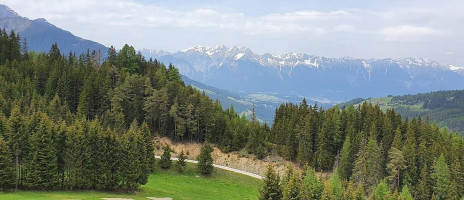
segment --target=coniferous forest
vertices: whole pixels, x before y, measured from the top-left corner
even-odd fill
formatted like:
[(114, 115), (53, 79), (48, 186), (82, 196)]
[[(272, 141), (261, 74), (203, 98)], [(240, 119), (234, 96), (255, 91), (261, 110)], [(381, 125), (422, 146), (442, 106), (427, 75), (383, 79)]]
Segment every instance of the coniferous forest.
[[(428, 118), (407, 119), (391, 110), (383, 112), (378, 105), (364, 104), (354, 107), (324, 109), (315, 105), (310, 105), (304, 100), (298, 105), (289, 103), (281, 105), (276, 111), (273, 125), (260, 124), (253, 113), (250, 120), (237, 114), (232, 107), (224, 110), (218, 101), (212, 101), (209, 97), (190, 86), (185, 86), (176, 68), (172, 65), (166, 66), (156, 60), (146, 60), (130, 46), (126, 44), (118, 53), (112, 46), (102, 64), (98, 52), (90, 52), (80, 55), (62, 53), (55, 43), (48, 53), (27, 52), (27, 42), (13, 32), (9, 33), (3, 30), (0, 34), (0, 189), (70, 189), (133, 190), (145, 183), (154, 166), (153, 145), (154, 134), (167, 137), (178, 142), (211, 142), (225, 152), (245, 150), (261, 159), (270, 154), (277, 154), (300, 165), (304, 169), (304, 173), (291, 169), (281, 179), (270, 166), (266, 174), (265, 185), (259, 199), (362, 199), (368, 197), (375, 199), (432, 199), (460, 199), (464, 194), (464, 140), (455, 134), (430, 123)], [(317, 172), (332, 172), (329, 179), (318, 178)]]
[(55, 43), (48, 53), (27, 52), (27, 43), (22, 41), (19, 35), (2, 30), (0, 34), (0, 107), (0, 188), (37, 189), (93, 189), (110, 190), (119, 189), (132, 190), (145, 183), (154, 166), (153, 143), (153, 132), (180, 142), (207, 141), (217, 144), (224, 152), (248, 148), (251, 154), (260, 151), (265, 156), (264, 141), (262, 137), (269, 128), (256, 122), (250, 122), (243, 116), (239, 116), (232, 107), (224, 111), (218, 101), (214, 102), (208, 97), (190, 86), (186, 87), (180, 77), (178, 70), (172, 65), (167, 66), (155, 60), (146, 60), (130, 46), (126, 45), (118, 52), (113, 48), (109, 49), (108, 56), (101, 65), (98, 52), (88, 52), (78, 56), (72, 53), (65, 56)]

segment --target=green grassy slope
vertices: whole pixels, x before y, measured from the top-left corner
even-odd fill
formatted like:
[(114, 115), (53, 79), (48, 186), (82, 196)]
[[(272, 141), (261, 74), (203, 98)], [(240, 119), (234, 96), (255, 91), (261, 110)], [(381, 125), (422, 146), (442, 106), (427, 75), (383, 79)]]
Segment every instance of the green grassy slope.
[(436, 123), (441, 127), (447, 127), (452, 130), (458, 132), (462, 135), (464, 135), (464, 90), (454, 90), (450, 91), (441, 91), (414, 95), (394, 96), (375, 98), (362, 99), (358, 98), (339, 105), (341, 107), (351, 104), (357, 105), (365, 101), (375, 104), (379, 104), (382, 110), (393, 109), (404, 117), (408, 117), (410, 118), (419, 116), (424, 117), (429, 116), (431, 121)]
[(187, 199), (191, 200), (196, 199), (210, 200), (223, 199), (256, 199), (258, 195), (258, 191), (264, 182), (260, 180), (243, 175), (218, 169), (214, 169), (213, 174), (209, 177), (197, 177), (196, 166), (192, 164), (188, 164), (184, 173), (180, 174), (173, 169), (168, 171), (159, 169), (149, 177), (149, 181), (145, 186), (140, 186), (140, 190), (132, 194), (111, 192), (85, 191), (28, 191), (0, 192), (0, 199), (4, 200), (15, 199), (15, 200), (26, 199), (52, 200), (59, 199), (80, 199), (85, 200), (107, 198), (147, 199), (147, 197), (170, 197), (176, 200), (180, 200)]

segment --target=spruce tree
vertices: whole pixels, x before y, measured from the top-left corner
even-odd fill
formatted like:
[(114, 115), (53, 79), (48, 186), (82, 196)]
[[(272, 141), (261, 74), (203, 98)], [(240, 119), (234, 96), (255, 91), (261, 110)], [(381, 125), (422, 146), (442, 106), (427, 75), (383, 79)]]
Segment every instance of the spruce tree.
[(406, 185), (404, 186), (403, 187), (401, 191), (400, 198), (400, 200), (412, 200), (414, 199), (412, 195), (409, 190), (408, 186)]
[(142, 164), (140, 161), (140, 152), (138, 143), (139, 138), (134, 134), (126, 133), (123, 137), (124, 141), (122, 143), (122, 153), (123, 153), (121, 170), (122, 182), (121, 184), (123, 189), (128, 190), (135, 190), (140, 184), (140, 178), (143, 174), (142, 168)]
[(52, 125), (44, 115), (43, 115), (37, 130), (32, 137), (31, 142), (31, 150), (30, 155), (31, 159), (30, 163), (28, 167), (28, 173), (26, 179), (26, 184), (32, 188), (43, 189), (51, 189), (58, 184), (58, 176), (57, 156), (55, 146), (53, 142), (52, 130), (51, 129)]
[(435, 161), (433, 167), (434, 172), (430, 176), (434, 179), (434, 183), (433, 192), (437, 197), (439, 199), (446, 199), (447, 197), (448, 192), (451, 180), (451, 176), (450, 171), (447, 164), (446, 164), (444, 155), (442, 153)]
[(371, 136), (367, 145), (364, 141), (357, 155), (358, 158), (356, 159), (352, 177), (355, 183), (359, 184), (361, 183), (367, 187), (367, 191), (371, 192), (375, 188), (377, 184), (382, 178), (382, 169), (381, 165), (382, 161), (381, 149), (380, 148)]
[(178, 159), (176, 163), (177, 168), (180, 173), (182, 173), (183, 172), (186, 165), (184, 152), (182, 149), (181, 151), (177, 157), (178, 157)]
[(399, 189), (400, 185), (400, 181), (403, 170), (406, 168), (406, 162), (401, 151), (394, 147), (392, 147), (388, 153), (388, 156), (390, 160), (387, 165), (387, 169), (389, 176), (387, 177), (391, 186), (392, 186), (393, 190)]
[(142, 136), (145, 147), (145, 151), (146, 163), (145, 170), (149, 172), (153, 172), (155, 163), (154, 151), (153, 140), (153, 136), (150, 132), (150, 130), (147, 123), (144, 122), (141, 126), (139, 130), (141, 135)]
[(355, 192), (355, 200), (365, 200), (366, 198), (365, 194), (365, 190), (363, 184), (358, 184), (358, 185)]
[(9, 147), (6, 141), (4, 141), (2, 136), (0, 136), (0, 191), (11, 188), (15, 185), (16, 176), (14, 162), (13, 164), (12, 157)]
[(336, 196), (333, 193), (333, 189), (330, 181), (326, 181), (328, 182), (325, 182), (324, 187), (322, 191), (321, 198), (321, 200), (337, 200)]
[(264, 184), (260, 192), (259, 200), (280, 200), (282, 197), (282, 192), (281, 188), (279, 175), (275, 172), (273, 166), (269, 163), (264, 179)]
[(163, 154), (161, 156), (160, 164), (161, 168), (166, 169), (170, 168), (171, 166), (172, 161), (171, 160), (171, 150), (169, 145), (166, 145), (163, 149)]
[(213, 149), (209, 143), (205, 142), (201, 149), (201, 151), (197, 159), (198, 160), (198, 164), (197, 166), (200, 173), (200, 174), (205, 175), (209, 175), (212, 173), (213, 167), (213, 159), (211, 155), (211, 154), (213, 151)]
[(301, 181), (300, 177), (296, 172), (292, 172), (288, 181), (284, 187), (282, 200), (293, 200), (298, 199), (298, 196), (300, 192), (299, 190), (300, 190)]
[(430, 187), (429, 182), (429, 177), (427, 165), (423, 165), (425, 166), (421, 169), (420, 175), (420, 179), (416, 187), (416, 198), (419, 199), (429, 199), (430, 197), (430, 192), (432, 188)]
[(345, 141), (341, 150), (340, 156), (340, 160), (338, 168), (339, 174), (341, 179), (343, 180), (347, 180), (351, 176), (353, 165), (353, 161), (352, 148), (351, 143), (350, 136), (345, 137)]
[(388, 200), (388, 199), (391, 194), (391, 192), (386, 182), (385, 181), (381, 181), (376, 187), (373, 193), (372, 194), (372, 200)]
[(453, 180), (450, 185), (448, 192), (447, 197), (448, 200), (459, 200), (460, 198), (460, 193), (464, 192), (459, 190), (457, 182)]
[(318, 178), (315, 173), (314, 169), (309, 167), (306, 171), (306, 173), (302, 182), (302, 185), (300, 191), (300, 197), (301, 199), (310, 200), (317, 200), (321, 198), (322, 191), (323, 189), (323, 185)]
[(343, 188), (342, 183), (338, 174), (338, 172), (336, 169), (332, 174), (332, 175), (329, 180), (331, 187), (332, 185), (332, 190), (333, 196), (337, 199), (342, 199), (343, 192)]

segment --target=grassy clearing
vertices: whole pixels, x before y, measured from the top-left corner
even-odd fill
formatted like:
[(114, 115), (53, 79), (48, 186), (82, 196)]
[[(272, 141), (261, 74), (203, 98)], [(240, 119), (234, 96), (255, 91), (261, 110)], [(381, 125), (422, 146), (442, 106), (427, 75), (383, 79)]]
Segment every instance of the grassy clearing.
[(258, 191), (264, 182), (260, 180), (243, 175), (218, 169), (214, 169), (213, 174), (209, 177), (197, 177), (196, 166), (192, 164), (188, 164), (183, 174), (178, 174), (174, 169), (168, 170), (163, 170), (159, 169), (149, 177), (149, 182), (145, 185), (140, 187), (139, 191), (130, 194), (124, 193), (89, 191), (28, 191), (0, 192), (0, 199), (4, 200), (15, 199), (35, 199), (44, 200), (67, 199), (87, 199), (116, 198), (145, 199), (148, 197), (171, 197), (175, 200), (189, 199), (201, 199), (205, 200), (222, 199), (256, 199), (258, 195)]

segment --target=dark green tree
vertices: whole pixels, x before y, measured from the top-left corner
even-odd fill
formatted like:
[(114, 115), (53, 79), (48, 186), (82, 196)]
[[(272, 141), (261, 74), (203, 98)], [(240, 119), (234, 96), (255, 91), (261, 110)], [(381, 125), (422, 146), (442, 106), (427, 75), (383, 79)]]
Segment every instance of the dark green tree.
[(300, 193), (300, 198), (306, 200), (316, 200), (321, 198), (322, 191), (323, 189), (323, 185), (320, 181), (315, 172), (314, 169), (309, 167), (306, 171), (303, 182), (301, 186)]
[(127, 72), (131, 74), (135, 73), (138, 69), (139, 67), (137, 61), (136, 52), (134, 48), (135, 47), (130, 46), (127, 44), (125, 44), (121, 50), (119, 52), (117, 56), (117, 63), (119, 68), (122, 69), (123, 72)]
[(351, 176), (353, 166), (354, 156), (352, 152), (352, 149), (350, 136), (345, 137), (345, 141), (341, 150), (340, 157), (339, 165), (338, 168), (339, 174), (341, 179), (346, 180)]
[(176, 163), (176, 166), (179, 172), (181, 173), (183, 172), (186, 165), (185, 158), (186, 160), (185, 154), (184, 156), (184, 152), (182, 149), (181, 151), (178, 155), (177, 157), (178, 159)]
[(171, 160), (171, 149), (169, 145), (167, 145), (162, 149), (164, 150), (162, 155), (161, 156), (160, 164), (161, 168), (166, 169), (170, 168), (171, 166), (172, 161)]
[(412, 195), (409, 190), (408, 186), (406, 185), (404, 186), (403, 187), (401, 191), (400, 198), (400, 200), (412, 200), (414, 199)]
[(430, 176), (434, 179), (434, 183), (433, 192), (438, 198), (439, 199), (447, 199), (448, 196), (447, 196), (451, 181), (451, 176), (449, 168), (447, 164), (446, 163), (445, 158), (443, 154), (441, 154), (435, 161), (433, 167), (433, 172)]
[(205, 142), (202, 147), (201, 150), (201, 151), (197, 159), (198, 160), (198, 164), (197, 166), (200, 173), (200, 174), (205, 175), (209, 175), (212, 173), (213, 169), (213, 159), (211, 155), (211, 154), (213, 151), (213, 149), (209, 143)]
[(39, 123), (37, 131), (33, 135), (31, 139), (31, 150), (30, 155), (31, 159), (30, 163), (28, 167), (28, 171), (26, 179), (26, 183), (29, 187), (33, 188), (42, 189), (51, 189), (57, 185), (59, 181), (58, 172), (57, 160), (57, 156), (55, 146), (53, 140), (53, 136), (52, 129), (53, 125), (50, 123), (45, 115), (42, 115), (42, 118)]
[(15, 185), (16, 177), (15, 168), (14, 164), (12, 160), (12, 155), (9, 148), (8, 144), (4, 141), (2, 136), (0, 136), (0, 191), (11, 188)]
[(260, 194), (259, 199), (262, 200), (278, 200), (282, 199), (282, 191), (280, 183), (280, 179), (279, 175), (275, 172), (273, 166), (269, 164), (264, 178), (264, 184), (261, 190), (260, 189)]
[(388, 176), (387, 178), (393, 190), (395, 190), (399, 189), (400, 185), (401, 176), (403, 171), (406, 167), (406, 162), (401, 151), (394, 147), (392, 147), (388, 153), (389, 161), (387, 165)]

